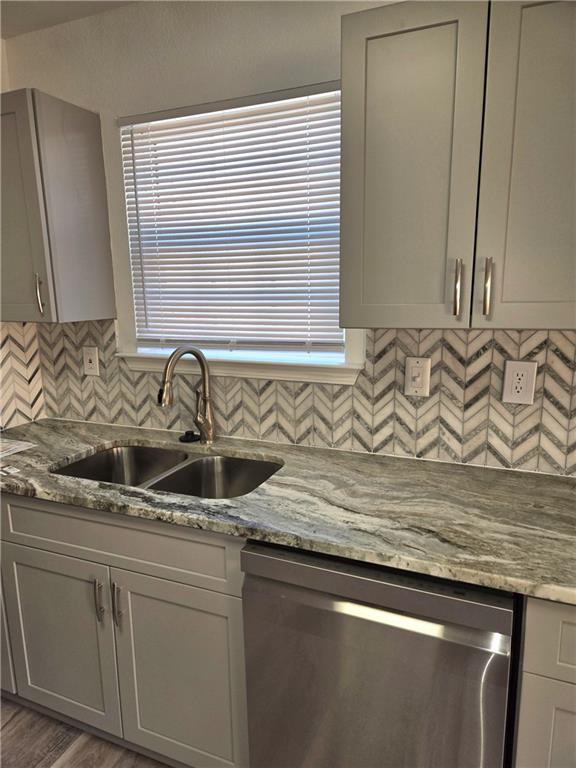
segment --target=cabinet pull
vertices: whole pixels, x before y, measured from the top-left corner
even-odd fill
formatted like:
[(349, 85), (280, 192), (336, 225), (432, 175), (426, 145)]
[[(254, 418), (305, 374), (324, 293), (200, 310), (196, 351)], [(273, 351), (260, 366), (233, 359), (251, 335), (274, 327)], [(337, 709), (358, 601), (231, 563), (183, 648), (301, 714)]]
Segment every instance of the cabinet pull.
[(41, 315), (44, 315), (44, 306), (41, 295), (40, 289), (41, 281), (39, 273), (35, 272), (35, 278), (36, 298), (39, 311)]
[(120, 608), (120, 597), (121, 589), (116, 582), (112, 582), (112, 607), (113, 619), (116, 626), (120, 628), (120, 618), (123, 614), (123, 612)]
[(487, 257), (485, 265), (484, 287), (483, 300), (483, 316), (490, 316), (492, 309), (492, 291), (493, 269), (493, 258)]
[(103, 622), (103, 619), (105, 610), (102, 604), (102, 594), (103, 584), (99, 580), (95, 579), (93, 581), (93, 592), (95, 607), (96, 616), (99, 623)]
[(463, 263), (461, 257), (456, 259), (455, 277), (453, 297), (453, 315), (458, 318), (461, 316), (461, 301), (462, 285)]

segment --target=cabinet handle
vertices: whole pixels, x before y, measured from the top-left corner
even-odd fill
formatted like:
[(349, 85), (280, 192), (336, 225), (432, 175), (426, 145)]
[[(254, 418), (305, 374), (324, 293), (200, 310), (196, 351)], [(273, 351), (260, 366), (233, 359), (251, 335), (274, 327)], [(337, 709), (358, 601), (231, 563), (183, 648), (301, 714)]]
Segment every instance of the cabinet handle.
[(35, 272), (35, 278), (36, 298), (39, 311), (41, 315), (44, 315), (44, 306), (41, 295), (40, 289), (41, 281), (39, 273)]
[(483, 300), (483, 316), (490, 316), (492, 309), (492, 291), (493, 269), (493, 258), (487, 257), (485, 265), (484, 287)]
[(462, 258), (457, 258), (456, 261), (455, 277), (453, 297), (453, 315), (458, 318), (461, 316), (461, 301), (462, 285), (463, 263)]
[(120, 597), (121, 589), (116, 582), (112, 582), (112, 610), (114, 622), (117, 627), (120, 627), (120, 618), (123, 614), (123, 612), (120, 608)]
[(99, 623), (103, 622), (103, 619), (105, 610), (102, 604), (102, 594), (103, 584), (99, 580), (95, 579), (93, 581), (93, 592), (95, 607), (96, 616)]

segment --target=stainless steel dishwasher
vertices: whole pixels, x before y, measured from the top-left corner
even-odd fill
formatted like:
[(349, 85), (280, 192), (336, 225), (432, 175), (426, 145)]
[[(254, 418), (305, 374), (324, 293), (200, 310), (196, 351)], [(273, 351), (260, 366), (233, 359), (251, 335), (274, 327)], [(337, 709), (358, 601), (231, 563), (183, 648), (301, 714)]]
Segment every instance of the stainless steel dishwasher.
[(513, 612), (512, 598), (477, 589), (444, 584), (421, 577), (386, 572), (380, 569), (250, 543), (242, 554), (242, 566), (246, 575), (243, 592), (247, 668), (250, 768), (499, 768), (503, 763)]

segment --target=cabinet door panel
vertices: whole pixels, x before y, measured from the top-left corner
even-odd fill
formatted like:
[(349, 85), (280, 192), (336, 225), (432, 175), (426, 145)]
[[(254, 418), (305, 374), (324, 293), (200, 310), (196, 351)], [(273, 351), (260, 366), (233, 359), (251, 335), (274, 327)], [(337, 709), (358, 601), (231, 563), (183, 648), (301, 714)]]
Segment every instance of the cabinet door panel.
[(516, 768), (576, 768), (576, 685), (558, 681), (524, 672), (522, 679), (516, 762)]
[(122, 612), (116, 634), (124, 731), (125, 739), (190, 765), (211, 768), (244, 764), (245, 704), (240, 599), (125, 571), (112, 569), (112, 579), (120, 588), (119, 606)]
[(40, 158), (43, 176), (45, 203), (59, 321), (64, 322), (116, 317), (113, 283), (106, 192), (99, 115), (37, 91), (33, 92)]
[[(113, 627), (108, 604), (108, 569), (104, 566), (13, 544), (3, 544), (3, 560), (2, 565), (18, 692), (23, 697), (114, 734), (121, 735)], [(101, 598), (105, 609), (101, 622), (96, 619), (94, 584), (96, 579), (102, 585)]]
[(527, 602), (525, 625), (525, 636), (523, 670), (529, 672), (576, 684), (576, 605), (568, 605), (530, 597)]
[[(576, 322), (576, 2), (538, 3), (493, 3), (492, 8), (488, 62), (483, 155), (481, 177), (473, 325), (518, 328), (575, 328)], [(493, 258), (492, 312), (486, 317), (483, 313), (483, 296), (486, 261)]]
[[(345, 327), (468, 327), (469, 319), (475, 228), (487, 14), (486, 3), (407, 3), (379, 8), (344, 17), (342, 48), (342, 199), (341, 324)], [(463, 268), (460, 315), (452, 313), (457, 259), (462, 260)]]
[(0, 651), (1, 655), (0, 682), (2, 689), (12, 693), (16, 693), (16, 689), (12, 658), (12, 653), (8, 634), (4, 604), (4, 600), (2, 594), (0, 594), (0, 621), (1, 625), (0, 632)]
[[(53, 310), (51, 272), (48, 266), (49, 254), (43, 205), (37, 145), (31, 96), (29, 91), (18, 91), (2, 95), (1, 133), (2, 241), (2, 319), (13, 321), (49, 321), (57, 319)], [(41, 282), (40, 289), (44, 307), (44, 315), (40, 312), (36, 294), (36, 273)]]

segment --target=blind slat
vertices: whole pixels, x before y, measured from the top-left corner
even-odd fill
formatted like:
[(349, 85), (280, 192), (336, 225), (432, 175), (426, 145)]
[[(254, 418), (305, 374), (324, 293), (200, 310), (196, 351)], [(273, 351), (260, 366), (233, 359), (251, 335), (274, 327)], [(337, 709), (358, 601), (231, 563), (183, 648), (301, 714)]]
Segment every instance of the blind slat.
[(122, 127), (121, 138), (137, 339), (150, 345), (187, 341), (208, 345), (258, 348), (343, 350), (343, 332), (338, 326), (340, 139), (340, 92), (332, 92)]

